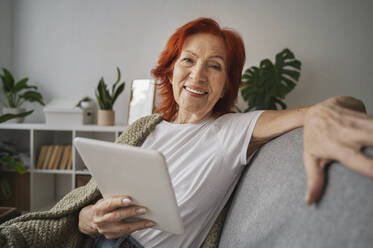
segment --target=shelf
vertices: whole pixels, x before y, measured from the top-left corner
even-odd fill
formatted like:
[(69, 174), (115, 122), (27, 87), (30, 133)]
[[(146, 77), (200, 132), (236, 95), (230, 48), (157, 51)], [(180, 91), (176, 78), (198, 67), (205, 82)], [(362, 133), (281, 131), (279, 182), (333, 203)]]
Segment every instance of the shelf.
[(36, 173), (54, 174), (72, 174), (73, 172), (73, 170), (57, 170), (41, 169), (34, 169), (33, 172)]
[(121, 132), (126, 129), (127, 125), (123, 124), (123, 125), (108, 126), (88, 125), (51, 125), (43, 123), (2, 123), (0, 126), (1, 129), (11, 129), (32, 130), (65, 130), (69, 131), (73, 130), (86, 131), (92, 131), (113, 132)]
[[(29, 175), (29, 179), (25, 186), (26, 192), (21, 194), (20, 197), (29, 204), (22, 209), (26, 211), (37, 211), (49, 209), (65, 195), (77, 187), (83, 185), (89, 181), (90, 175), (83, 161), (73, 145), (74, 138), (81, 137), (114, 142), (121, 133), (126, 129), (127, 125), (108, 126), (86, 125), (65, 126), (63, 125), (50, 125), (39, 123), (16, 123), (8, 124), (4, 123), (0, 125), (0, 141), (6, 141), (15, 144), (16, 151), (26, 154), (25, 162), (29, 162), (30, 166), (28, 170)], [(37, 164), (41, 148), (48, 145), (65, 145), (72, 146), (71, 161), (71, 169), (67, 170), (59, 169), (36, 169)], [(43, 163), (43, 168), (49, 168), (49, 164), (47, 165)], [(52, 168), (58, 168), (55, 161)], [(58, 157), (60, 155), (53, 155)]]

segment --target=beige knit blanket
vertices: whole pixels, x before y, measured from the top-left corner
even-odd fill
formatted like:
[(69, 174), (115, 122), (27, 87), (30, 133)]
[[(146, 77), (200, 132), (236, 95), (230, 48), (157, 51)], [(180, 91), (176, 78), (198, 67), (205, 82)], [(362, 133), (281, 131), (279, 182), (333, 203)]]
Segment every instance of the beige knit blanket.
[[(101, 195), (94, 181), (90, 180), (88, 184), (72, 191), (60, 200), (52, 209), (42, 212), (35, 212), (26, 214), (11, 220), (1, 225), (0, 226), (0, 247), (6, 248), (10, 247), (15, 248), (27, 247), (34, 248), (50, 247), (57, 248), (68, 248), (91, 247), (93, 239), (79, 232), (78, 225), (78, 216), (81, 209), (86, 206), (93, 203), (99, 199)], [(155, 114), (140, 119), (133, 124), (120, 136), (116, 142), (119, 143), (137, 146), (141, 146), (148, 135), (162, 119), (161, 115)], [(222, 214), (210, 232), (202, 248), (208, 248), (217, 247), (224, 218)]]

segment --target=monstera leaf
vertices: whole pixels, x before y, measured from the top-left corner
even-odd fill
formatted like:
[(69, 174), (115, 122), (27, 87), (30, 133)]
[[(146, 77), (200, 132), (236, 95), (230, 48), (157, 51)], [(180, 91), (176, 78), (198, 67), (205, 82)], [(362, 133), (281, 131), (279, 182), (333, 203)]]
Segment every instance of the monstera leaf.
[(300, 76), (301, 62), (295, 58), (294, 54), (289, 49), (285, 49), (276, 55), (275, 64), (274, 64), (268, 59), (261, 60), (259, 67), (253, 66), (246, 70), (243, 75), (242, 78), (245, 84), (241, 91), (242, 98), (248, 103), (248, 108), (243, 111), (245, 112), (257, 109), (276, 110), (278, 105), (283, 109), (287, 107), (283, 100), (289, 92), (293, 90)]

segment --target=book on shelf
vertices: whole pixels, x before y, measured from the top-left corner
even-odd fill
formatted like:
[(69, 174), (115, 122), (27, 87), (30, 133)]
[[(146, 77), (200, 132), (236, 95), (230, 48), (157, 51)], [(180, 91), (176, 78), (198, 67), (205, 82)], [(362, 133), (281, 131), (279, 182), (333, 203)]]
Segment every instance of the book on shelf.
[(62, 157), (59, 167), (59, 169), (64, 170), (65, 168), (65, 166), (68, 160), (69, 152), (68, 153), (69, 148), (68, 147), (70, 146), (64, 146), (63, 149)]
[(42, 165), (41, 169), (48, 169), (48, 165), (52, 154), (53, 146), (51, 145), (46, 145), (46, 155)]
[(73, 169), (72, 168), (72, 146), (69, 146), (69, 150), (68, 148), (69, 153), (68, 160), (66, 165), (66, 169), (69, 170)]
[(47, 152), (47, 146), (42, 146), (40, 150), (38, 159), (36, 167), (36, 169), (42, 169), (44, 160), (45, 160)]
[(56, 160), (58, 147), (57, 145), (52, 145), (51, 156), (50, 161), (48, 163), (48, 168), (46, 169), (52, 169), (54, 161)]
[(58, 145), (56, 149), (57, 150), (56, 152), (56, 156), (53, 162), (52, 163), (52, 169), (58, 169), (59, 162), (60, 162), (63, 149), (63, 145)]
[(55, 170), (60, 169), (64, 170), (65, 169), (71, 169), (72, 165), (72, 146), (70, 145), (43, 145), (40, 150), (38, 159), (36, 169), (51, 169)]

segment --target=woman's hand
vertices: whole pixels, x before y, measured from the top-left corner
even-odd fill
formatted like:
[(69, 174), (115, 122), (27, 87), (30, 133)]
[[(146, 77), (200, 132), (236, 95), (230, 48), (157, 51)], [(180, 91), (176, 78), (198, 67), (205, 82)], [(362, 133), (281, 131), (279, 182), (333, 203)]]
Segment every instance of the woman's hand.
[(79, 230), (83, 233), (92, 237), (97, 237), (101, 235), (104, 235), (106, 239), (115, 239), (138, 230), (150, 227), (154, 225), (153, 221), (145, 220), (126, 222), (126, 219), (133, 217), (140, 216), (146, 213), (146, 208), (139, 206), (131, 205), (131, 198), (126, 196), (116, 196), (98, 200), (95, 204), (84, 207), (79, 214)]
[(353, 170), (373, 178), (373, 159), (370, 159), (363, 154), (361, 148), (367, 146), (373, 146), (373, 117), (369, 116), (365, 113), (365, 106), (361, 101), (351, 97), (334, 97), (311, 107), (307, 112), (304, 123), (304, 160), (308, 182), (308, 187), (306, 195), (306, 200), (308, 204), (312, 204), (318, 200), (324, 187), (325, 181), (324, 169), (327, 164), (336, 159)]

